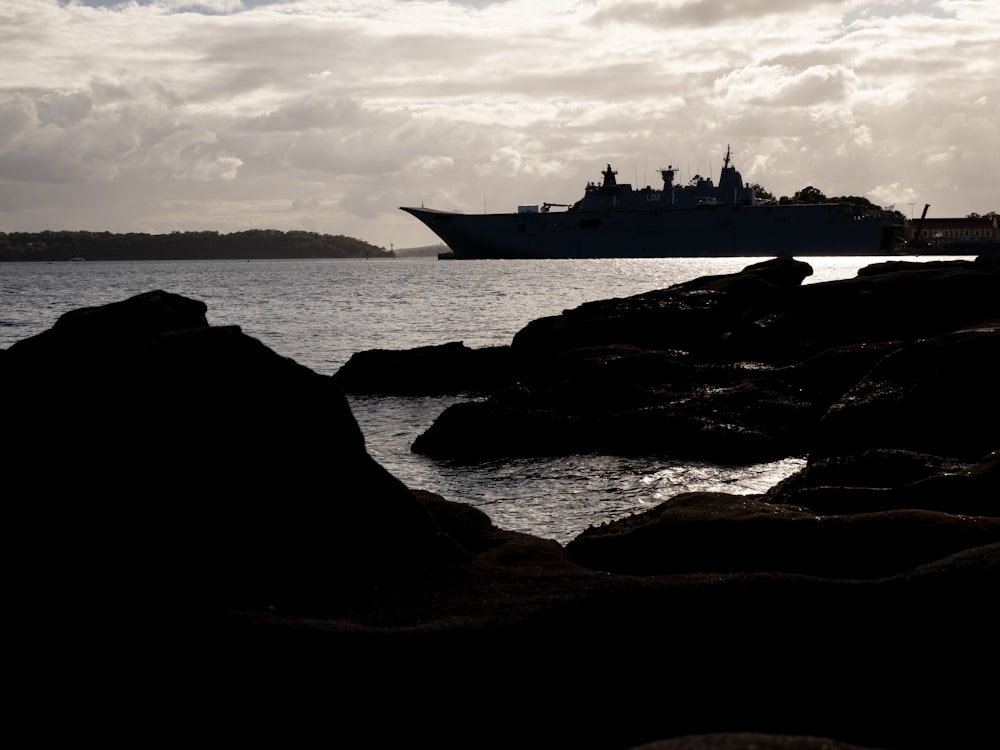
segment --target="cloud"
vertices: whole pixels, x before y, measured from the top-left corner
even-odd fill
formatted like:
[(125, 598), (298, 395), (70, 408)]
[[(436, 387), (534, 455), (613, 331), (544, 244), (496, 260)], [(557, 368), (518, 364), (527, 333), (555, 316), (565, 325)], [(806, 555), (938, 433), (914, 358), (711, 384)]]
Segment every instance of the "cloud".
[(731, 108), (749, 106), (784, 107), (836, 106), (845, 101), (858, 85), (857, 76), (844, 65), (812, 65), (799, 69), (770, 65), (766, 66), (749, 66), (728, 72), (714, 81), (714, 90), (719, 99), (718, 105), (722, 108)]
[[(204, 180), (233, 179), (242, 163), (240, 159), (217, 148), (217, 136), (211, 130), (193, 127), (177, 116), (168, 96), (165, 102), (156, 86), (144, 87), (142, 81), (119, 89), (97, 86), (99, 94), (88, 91), (44, 92), (32, 98), (20, 96), (0, 104), (0, 170), (8, 180), (22, 182), (98, 183), (116, 179), (126, 170), (141, 170), (148, 179)], [(105, 103), (94, 105), (98, 95)]]
[(60, 127), (68, 127), (81, 122), (92, 109), (92, 101), (89, 95), (83, 92), (65, 92), (57, 91), (40, 96), (35, 102), (35, 107), (39, 122), (42, 126), (51, 124)]
[(216, 149), (217, 139), (216, 133), (194, 130), (177, 130), (160, 139), (149, 149), (147, 165), (151, 171), (169, 179), (202, 181), (223, 180), (232, 180), (237, 176), (239, 168), (243, 163), (241, 159)]
[(773, 16), (806, 11), (817, 6), (851, 6), (851, 2), (843, 0), (638, 0), (622, 0), (618, 2), (602, 4), (602, 8), (594, 14), (593, 19), (597, 24), (626, 23), (664, 28), (689, 27), (713, 27), (737, 24), (744, 20), (757, 20), (765, 16)]
[(683, 174), (715, 174), (728, 144), (743, 176), (782, 196), (812, 184), (828, 194), (864, 194), (881, 202), (930, 203), (935, 216), (1000, 210), (998, 129), (1000, 103), (1000, 4), (983, 0), (744, 0), (577, 0), (481, 2), (433, 0), (241, 0), (116, 2), (24, 0), (0, 7), (0, 229), (88, 228), (130, 232), (190, 229), (305, 228), (347, 234), (382, 245), (430, 244), (436, 238), (397, 207), (412, 204), (472, 211), (513, 209), (524, 202), (574, 202), (609, 160), (628, 181), (646, 183), (657, 168), (672, 162)]

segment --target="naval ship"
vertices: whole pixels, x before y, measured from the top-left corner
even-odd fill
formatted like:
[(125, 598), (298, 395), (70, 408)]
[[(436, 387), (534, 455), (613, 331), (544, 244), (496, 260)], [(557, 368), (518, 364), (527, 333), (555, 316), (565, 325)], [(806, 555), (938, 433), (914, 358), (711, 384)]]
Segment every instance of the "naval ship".
[(427, 225), (451, 250), (441, 257), (463, 259), (635, 258), (690, 257), (880, 255), (893, 254), (903, 226), (899, 213), (851, 203), (784, 204), (758, 199), (731, 162), (731, 151), (728, 147), (717, 186), (711, 178), (694, 177), (688, 185), (674, 184), (676, 170), (670, 166), (660, 170), (663, 188), (646, 187), (639, 189), (616, 181), (617, 172), (608, 164), (600, 184), (587, 183), (583, 197), (573, 205), (549, 203), (517, 206), (517, 212), (469, 214), (424, 208), (400, 207)]

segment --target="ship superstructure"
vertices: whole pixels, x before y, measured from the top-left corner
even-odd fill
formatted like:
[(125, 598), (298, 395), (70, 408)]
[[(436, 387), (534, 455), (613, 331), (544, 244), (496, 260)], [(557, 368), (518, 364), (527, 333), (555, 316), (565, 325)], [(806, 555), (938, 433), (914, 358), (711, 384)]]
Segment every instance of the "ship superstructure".
[(660, 170), (664, 186), (637, 189), (617, 181), (617, 172), (607, 163), (600, 183), (587, 183), (583, 197), (573, 205), (549, 203), (518, 206), (517, 213), (467, 214), (422, 208), (401, 207), (423, 222), (446, 243), (457, 259), (511, 258), (700, 257), (806, 255), (880, 255), (893, 253), (902, 224), (894, 213), (852, 203), (782, 204), (759, 200), (731, 162), (731, 152), (727, 149), (718, 185), (709, 178), (696, 176), (685, 186), (675, 184), (676, 170), (671, 166)]

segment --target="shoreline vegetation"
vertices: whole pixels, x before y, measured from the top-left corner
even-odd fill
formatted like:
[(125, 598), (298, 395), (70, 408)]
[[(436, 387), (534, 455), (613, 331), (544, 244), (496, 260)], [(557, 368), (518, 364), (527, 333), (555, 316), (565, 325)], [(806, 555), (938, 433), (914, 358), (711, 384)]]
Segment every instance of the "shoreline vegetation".
[(0, 261), (130, 260), (301, 259), (334, 258), (392, 258), (412, 253), (389, 250), (352, 237), (295, 230), (287, 231), (255, 229), (224, 234), (214, 231), (179, 231), (166, 234), (122, 233), (65, 230), (53, 231), (0, 233)]

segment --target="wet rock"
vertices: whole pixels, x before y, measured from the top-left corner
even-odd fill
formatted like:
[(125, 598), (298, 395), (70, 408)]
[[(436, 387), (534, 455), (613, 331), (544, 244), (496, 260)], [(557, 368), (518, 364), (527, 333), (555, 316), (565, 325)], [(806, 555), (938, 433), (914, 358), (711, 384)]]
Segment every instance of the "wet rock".
[(950, 458), (893, 449), (876, 449), (848, 455), (811, 459), (806, 467), (769, 490), (766, 495), (769, 502), (804, 507), (822, 515), (861, 513), (910, 508), (973, 516), (1000, 516), (1000, 453), (994, 451), (975, 462), (969, 463)]
[(902, 346), (883, 357), (872, 369), (827, 410), (820, 422), (817, 436), (811, 450), (813, 456), (836, 455), (878, 447), (903, 449), (975, 461), (1000, 445), (1000, 325), (1000, 320), (937, 336), (927, 337)]
[(706, 277), (623, 299), (614, 299), (589, 302), (563, 314), (534, 320), (516, 334), (512, 342), (513, 351), (522, 361), (542, 362), (567, 351), (604, 346), (630, 345), (642, 349), (702, 352), (710, 350), (729, 335), (734, 323), (744, 323), (767, 313), (769, 306), (795, 292), (804, 278), (813, 272), (807, 264), (788, 257), (749, 265), (742, 273)]
[(420, 347), (406, 350), (373, 349), (355, 353), (334, 375), (335, 382), (347, 394), (424, 395), (489, 390), (510, 383), (514, 377), (514, 365), (509, 347), (490, 347), (474, 349), (465, 346), (463, 342), (452, 342), (441, 345)]
[(739, 496), (717, 493), (690, 493), (673, 497), (647, 512), (587, 530), (566, 546), (570, 558), (584, 567), (631, 575), (655, 575), (672, 573), (746, 571), (787, 573), (838, 579), (877, 578), (900, 574), (964, 550), (1000, 542), (1000, 518), (969, 516), (923, 510), (901, 509), (859, 514), (818, 515), (808, 508), (770, 503), (760, 496)]
[(516, 383), (497, 388), (483, 400), (451, 406), (413, 445), (413, 451), (430, 456), (472, 459), (581, 453), (652, 454), (739, 464), (881, 446), (954, 455), (971, 461), (996, 447), (998, 357), (1000, 314), (1000, 270), (991, 262), (891, 263), (865, 269), (854, 279), (799, 286), (811, 268), (787, 257), (754, 265), (739, 273), (702, 279), (634, 297), (588, 303), (563, 314), (534, 321), (516, 335), (510, 348), (520, 374)]

